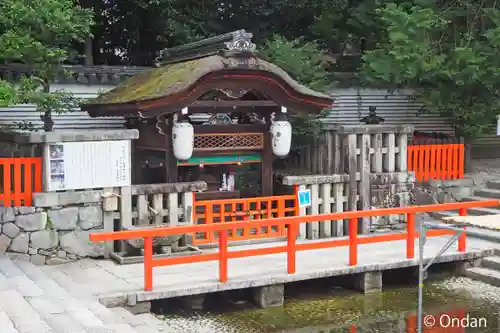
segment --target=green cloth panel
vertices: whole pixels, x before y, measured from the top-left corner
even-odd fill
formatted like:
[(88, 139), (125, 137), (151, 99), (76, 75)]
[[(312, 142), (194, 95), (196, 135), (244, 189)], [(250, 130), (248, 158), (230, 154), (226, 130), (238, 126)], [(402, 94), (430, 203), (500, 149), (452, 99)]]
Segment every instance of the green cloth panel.
[(178, 164), (182, 163), (182, 164), (186, 163), (193, 164), (208, 164), (229, 163), (233, 163), (235, 164), (239, 162), (243, 163), (251, 161), (254, 162), (256, 161), (261, 162), (261, 157), (257, 154), (253, 155), (237, 155), (217, 156), (197, 157), (193, 157), (186, 161), (177, 161)]

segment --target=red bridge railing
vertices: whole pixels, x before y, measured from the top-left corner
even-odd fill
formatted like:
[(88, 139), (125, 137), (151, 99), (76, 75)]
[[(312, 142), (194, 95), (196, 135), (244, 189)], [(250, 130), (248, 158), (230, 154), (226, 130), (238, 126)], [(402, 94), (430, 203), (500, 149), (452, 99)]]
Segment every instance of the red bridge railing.
[[(144, 291), (151, 291), (153, 287), (153, 275), (152, 271), (154, 267), (211, 261), (219, 260), (219, 282), (228, 282), (228, 260), (231, 259), (281, 253), (287, 253), (287, 272), (293, 275), (296, 271), (296, 252), (301, 251), (345, 246), (349, 246), (349, 266), (357, 266), (359, 245), (402, 240), (406, 240), (406, 255), (409, 260), (415, 257), (415, 239), (420, 235), (415, 229), (415, 214), (420, 213), (434, 212), (458, 209), (461, 216), (465, 215), (468, 208), (497, 206), (500, 202), (499, 200), (486, 200), (484, 201), (475, 201), (381, 209), (365, 211), (354, 211), (304, 216), (298, 216), (247, 221), (159, 228), (121, 231), (90, 234), (89, 238), (93, 242), (132, 239), (134, 238), (144, 238)], [(157, 259), (153, 259), (153, 237), (197, 233), (195, 232), (218, 233), (218, 253), (206, 253), (198, 255)], [(278, 225), (287, 226), (287, 244), (283, 246), (228, 251), (228, 231), (241, 228), (257, 228), (268, 227)], [(299, 224), (344, 219), (349, 220), (349, 237), (345, 239), (334, 239), (326, 241), (311, 242), (296, 244)], [(398, 214), (407, 214), (407, 233), (399, 233), (370, 236), (358, 235), (358, 219), (362, 217), (371, 217)], [(429, 230), (427, 234), (429, 237), (455, 234), (455, 231), (447, 230)], [(466, 252), (466, 236), (464, 232), (460, 237), (458, 243), (458, 251)]]

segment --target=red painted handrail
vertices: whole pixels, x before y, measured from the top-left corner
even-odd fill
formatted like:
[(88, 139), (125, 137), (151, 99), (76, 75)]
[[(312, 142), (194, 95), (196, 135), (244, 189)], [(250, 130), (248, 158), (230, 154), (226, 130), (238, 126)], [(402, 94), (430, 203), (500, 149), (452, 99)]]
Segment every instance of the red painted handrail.
[[(401, 240), (406, 240), (407, 244), (406, 254), (409, 259), (414, 258), (415, 239), (420, 235), (415, 230), (415, 214), (419, 213), (452, 210), (459, 209), (459, 215), (464, 216), (468, 208), (497, 206), (500, 202), (499, 200), (478, 201), (462, 202), (370, 210), (364, 211), (354, 211), (304, 216), (298, 216), (248, 221), (157, 228), (98, 233), (89, 234), (89, 239), (93, 242), (144, 238), (144, 290), (151, 291), (153, 286), (153, 267), (219, 260), (219, 281), (228, 282), (228, 259), (280, 253), (287, 253), (287, 270), (290, 275), (296, 272), (296, 252), (300, 251), (345, 246), (349, 246), (349, 266), (357, 265), (358, 254), (357, 256), (358, 245)], [(152, 241), (153, 237), (195, 233), (196, 232), (218, 232), (219, 252), (190, 256), (153, 259), (153, 252)], [(287, 246), (281, 246), (231, 251), (228, 251), (228, 245), (227, 230), (248, 227), (259, 228), (273, 225), (282, 225), (287, 226)], [(299, 224), (320, 221), (340, 220), (349, 219), (349, 239), (336, 239), (325, 241), (296, 244), (297, 233)], [(407, 234), (390, 234), (371, 236), (358, 235), (358, 218), (389, 215), (397, 214), (407, 214)], [(427, 237), (456, 234), (451, 230), (428, 230)], [(458, 251), (466, 252), (466, 236), (464, 232), (460, 237), (458, 243)]]

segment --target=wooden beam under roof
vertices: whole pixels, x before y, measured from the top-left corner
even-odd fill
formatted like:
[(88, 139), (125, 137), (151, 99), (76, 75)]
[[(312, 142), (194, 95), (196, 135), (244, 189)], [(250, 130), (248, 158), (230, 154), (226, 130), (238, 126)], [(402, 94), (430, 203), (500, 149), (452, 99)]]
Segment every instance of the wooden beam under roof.
[(277, 102), (266, 100), (226, 100), (222, 101), (204, 100), (199, 100), (194, 102), (188, 106), (189, 113), (206, 113), (217, 112), (221, 113), (238, 112), (249, 113), (259, 111), (269, 110), (269, 112), (275, 111), (278, 106)]
[(218, 108), (226, 108), (231, 107), (229, 108), (238, 107), (275, 107), (279, 105), (275, 102), (270, 100), (225, 100), (221, 101), (209, 100), (199, 100), (190, 104), (188, 107), (195, 107)]

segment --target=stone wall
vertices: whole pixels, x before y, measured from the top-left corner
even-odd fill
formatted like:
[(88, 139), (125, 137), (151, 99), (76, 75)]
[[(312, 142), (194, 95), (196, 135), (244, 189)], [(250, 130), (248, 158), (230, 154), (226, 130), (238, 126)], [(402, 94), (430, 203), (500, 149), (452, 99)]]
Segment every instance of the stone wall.
[(103, 231), (103, 218), (102, 207), (98, 202), (94, 204), (65, 206), (45, 208), (25, 207), (0, 207), (0, 255), (11, 253), (29, 257), (30, 261), (37, 265), (50, 264), (57, 264), (79, 259), (85, 257), (100, 257), (104, 255), (104, 245), (100, 243), (90, 243), (89, 238), (89, 233)]

